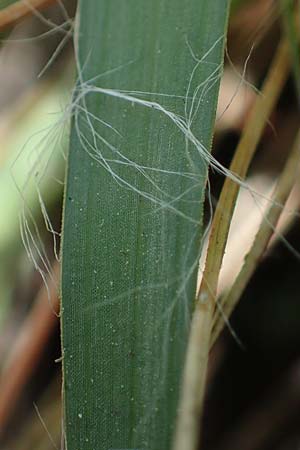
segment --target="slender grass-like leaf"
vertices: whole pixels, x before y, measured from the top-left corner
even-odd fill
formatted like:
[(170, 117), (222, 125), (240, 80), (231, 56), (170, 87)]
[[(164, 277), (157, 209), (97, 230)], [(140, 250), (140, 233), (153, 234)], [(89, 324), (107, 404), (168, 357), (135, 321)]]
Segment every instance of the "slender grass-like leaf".
[(66, 186), (63, 235), (62, 292), (62, 325), (66, 440), (68, 450), (151, 449), (170, 449), (177, 410), (179, 390), (193, 301), (195, 297), (198, 259), (203, 235), (202, 214), (207, 171), (207, 153), (211, 144), (221, 68), (229, 2), (222, 0), (176, 0), (132, 1), (91, 0), (79, 2), (76, 43), (78, 70), (78, 81), (72, 108), (73, 119)]

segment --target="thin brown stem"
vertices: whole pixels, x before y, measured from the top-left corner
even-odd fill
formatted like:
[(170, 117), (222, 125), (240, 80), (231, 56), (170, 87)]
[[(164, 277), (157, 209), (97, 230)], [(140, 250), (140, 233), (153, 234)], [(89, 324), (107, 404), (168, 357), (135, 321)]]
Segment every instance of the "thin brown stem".
[(300, 146), (300, 132), (299, 132), (292, 150), (286, 163), (282, 173), (279, 179), (272, 199), (272, 203), (266, 215), (263, 219), (250, 250), (246, 256), (242, 268), (229, 291), (222, 300), (222, 315), (218, 314), (216, 317), (216, 323), (213, 329), (211, 342), (212, 346), (222, 330), (224, 326), (224, 317), (228, 318), (232, 312), (254, 272), (258, 262), (262, 257), (273, 234), (283, 209), (281, 205), (285, 204), (293, 188), (297, 173), (299, 176)]
[[(39, 361), (39, 356), (43, 353), (46, 343), (54, 328), (58, 323), (57, 313), (59, 306), (59, 302), (57, 292), (57, 285), (51, 284), (48, 289), (45, 285), (42, 287), (28, 316), (25, 321), (14, 343), (10, 352), (9, 358), (5, 363), (0, 378), (0, 434), (3, 432), (13, 412), (19, 397), (23, 389), (37, 365)], [(58, 281), (59, 266), (57, 264), (54, 269), (54, 277)]]
[(29, 15), (32, 15), (34, 10), (41, 10), (51, 5), (55, 4), (58, 0), (31, 0), (23, 1), (25, 0), (20, 0), (8, 6), (0, 11), (0, 32), (7, 28), (11, 27)]
[[(224, 184), (213, 220), (209, 242), (206, 263), (202, 281), (197, 298), (191, 328), (187, 352), (186, 364), (183, 376), (183, 381), (174, 446), (174, 450), (196, 450), (200, 437), (199, 426), (202, 413), (208, 357), (210, 347), (212, 323), (219, 275), (231, 222), (240, 185), (228, 177)], [(288, 76), (290, 65), (287, 43), (283, 40), (279, 45), (262, 90), (262, 94), (257, 97), (254, 105), (231, 164), (230, 169), (237, 176), (244, 179), (260, 138), (270, 115), (276, 103)]]

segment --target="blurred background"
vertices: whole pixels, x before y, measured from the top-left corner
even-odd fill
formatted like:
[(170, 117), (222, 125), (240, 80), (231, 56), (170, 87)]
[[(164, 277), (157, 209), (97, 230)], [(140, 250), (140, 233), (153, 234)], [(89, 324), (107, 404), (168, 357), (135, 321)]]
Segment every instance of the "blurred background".
[[(75, 0), (55, 1), (40, 2), (43, 7), (29, 10), (17, 20), (0, 14), (0, 238), (0, 448), (7, 450), (43, 450), (62, 447), (61, 378), (58, 286), (60, 237), (65, 161), (68, 148), (69, 120), (66, 110), (71, 98), (75, 77), (73, 42)], [(201, 450), (279, 450), (300, 449), (300, 224), (299, 216), (300, 186), (296, 183), (272, 240), (233, 315), (231, 325), (237, 338), (226, 328), (212, 349), (210, 361)], [(228, 167), (253, 104), (266, 74), (280, 38), (287, 30), (280, 0), (241, 0), (232, 2), (224, 73), (222, 78), (213, 149), (214, 154), (221, 163)], [(230, 287), (250, 246), (268, 203), (262, 198), (269, 196), (299, 130), (299, 80), (292, 71), (258, 147), (247, 181), (261, 196), (254, 201), (251, 195), (241, 191), (232, 226), (220, 283), (220, 295)], [(212, 171), (210, 178), (212, 202), (215, 207), (224, 179)], [(206, 207), (206, 222), (210, 221), (208, 201)]]

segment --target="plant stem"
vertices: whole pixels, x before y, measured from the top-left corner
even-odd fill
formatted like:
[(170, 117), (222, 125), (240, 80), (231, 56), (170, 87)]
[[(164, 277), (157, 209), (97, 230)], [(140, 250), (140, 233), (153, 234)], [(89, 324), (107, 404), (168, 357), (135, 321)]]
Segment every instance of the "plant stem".
[(39, 357), (44, 350), (49, 337), (58, 324), (59, 299), (57, 293), (57, 284), (59, 276), (59, 265), (55, 264), (53, 271), (53, 280), (49, 279), (49, 292), (46, 285), (43, 285), (37, 296), (34, 304), (14, 342), (9, 354), (9, 359), (6, 360), (0, 376), (0, 434), (4, 431), (16, 407), (19, 398), (26, 384), (30, 378), (40, 360)]
[(31, 0), (27, 2), (21, 1), (17, 1), (8, 6), (0, 11), (0, 30), (2, 31), (8, 27), (11, 27), (28, 15), (33, 14), (34, 9), (40, 10), (49, 6), (56, 3), (58, 0)]
[(272, 199), (272, 203), (266, 215), (263, 219), (252, 246), (245, 258), (243, 266), (229, 291), (222, 302), (222, 316), (218, 314), (212, 333), (211, 345), (213, 345), (222, 330), (224, 326), (224, 316), (228, 318), (236, 305), (255, 270), (258, 262), (262, 257), (266, 249), (283, 209), (282, 205), (284, 205), (287, 200), (296, 180), (296, 174), (299, 173), (300, 147), (300, 132), (299, 132), (291, 152), (278, 182)]
[[(212, 224), (204, 273), (201, 285), (197, 296), (194, 315), (192, 321), (185, 366), (176, 434), (175, 439), (174, 450), (195, 450), (200, 439), (199, 426), (202, 412), (205, 389), (205, 382), (210, 344), (213, 313), (215, 305), (218, 281), (231, 221), (240, 187), (241, 186), (228, 177), (225, 182), (217, 205)], [(276, 102), (288, 76), (290, 66), (286, 41), (282, 40), (279, 45), (262, 90), (262, 94), (258, 96), (255, 103), (239, 143), (229, 170), (243, 180), (245, 176), (269, 116)], [(189, 435), (188, 441), (186, 435), (188, 431)]]

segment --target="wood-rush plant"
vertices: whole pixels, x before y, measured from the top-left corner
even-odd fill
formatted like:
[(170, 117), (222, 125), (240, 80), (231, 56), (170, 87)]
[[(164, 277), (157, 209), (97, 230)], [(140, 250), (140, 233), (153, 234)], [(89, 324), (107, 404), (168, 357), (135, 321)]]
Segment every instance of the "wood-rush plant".
[(192, 310), (196, 292), (198, 262), (204, 235), (202, 220), (204, 195), (209, 163), (223, 172), (222, 167), (210, 156), (210, 150), (223, 57), (229, 2), (222, 0), (165, 0), (143, 1), (79, 0), (75, 40), (78, 79), (72, 105), (73, 116), (65, 196), (62, 255), (62, 333), (66, 446), (71, 450), (171, 449), (177, 413), (179, 394)]
[[(299, 170), (299, 133), (277, 183), (268, 208), (238, 276), (224, 295), (218, 298), (220, 272), (237, 197), (242, 186), (258, 201), (263, 197), (248, 186), (246, 175), (258, 143), (292, 68), (299, 95), (299, 43), (293, 0), (281, 0), (279, 7), (287, 40), (282, 38), (243, 131), (229, 170), (224, 168), (210, 153), (220, 79), (222, 72), (229, 0), (79, 0), (75, 28), (61, 0), (0, 0), (0, 30), (32, 12), (50, 28), (43, 36), (59, 31), (63, 38), (42, 72), (47, 70), (74, 31), (77, 80), (72, 99), (59, 123), (72, 120), (64, 202), (61, 284), (61, 316), (64, 414), (63, 421), (64, 439), (67, 450), (194, 450), (198, 449), (209, 351), (223, 328), (268, 245)], [(45, 281), (43, 298), (56, 289), (47, 285), (50, 263), (38, 246), (43, 247), (35, 217), (24, 199), (21, 228), (26, 250)], [(209, 166), (226, 177), (213, 217), (209, 184), (206, 179)], [(5, 384), (0, 409), (3, 430), (16, 400), (11, 398), (16, 390), (14, 382)], [(41, 161), (38, 157), (39, 169), (33, 168), (31, 172), (47, 228), (57, 239), (40, 192)], [(40, 13), (40, 9), (53, 3), (60, 5), (64, 22), (57, 26)], [(206, 192), (212, 218), (206, 229), (203, 224), (203, 207)], [(199, 259), (206, 236), (208, 243), (205, 266), (199, 270)], [(33, 353), (27, 350), (23, 352), (26, 367)], [(58, 311), (58, 299), (51, 312)], [(54, 276), (60, 268), (56, 262)]]

